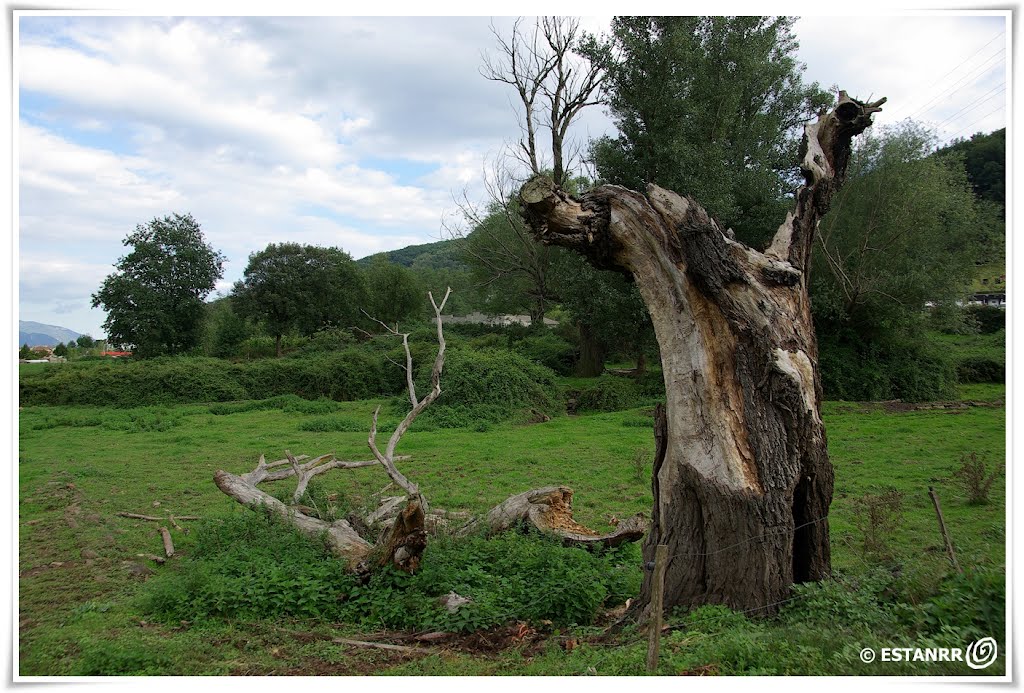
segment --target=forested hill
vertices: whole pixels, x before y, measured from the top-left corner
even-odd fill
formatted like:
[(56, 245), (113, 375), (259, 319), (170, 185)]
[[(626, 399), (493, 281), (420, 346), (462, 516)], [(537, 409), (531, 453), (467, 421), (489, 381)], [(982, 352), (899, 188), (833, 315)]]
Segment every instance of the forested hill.
[[(417, 268), (434, 269), (465, 269), (465, 265), (459, 256), (457, 245), (458, 240), (445, 240), (432, 243), (409, 246), (399, 249), (382, 253), (390, 261), (408, 268), (415, 264)], [(368, 267), (375, 256), (371, 255), (358, 260), (357, 264), (363, 267)]]

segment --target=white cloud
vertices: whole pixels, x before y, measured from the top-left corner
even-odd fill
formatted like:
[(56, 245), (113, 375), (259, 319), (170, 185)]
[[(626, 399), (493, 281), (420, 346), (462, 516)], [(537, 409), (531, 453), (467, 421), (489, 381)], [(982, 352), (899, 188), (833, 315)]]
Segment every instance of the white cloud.
[[(120, 241), (139, 223), (173, 212), (191, 212), (201, 223), (209, 241), (229, 257), (220, 292), (241, 276), (249, 254), (271, 242), (292, 241), (341, 247), (356, 257), (438, 238), (443, 215), (454, 212), (453, 196), (465, 189), (473, 200), (482, 198), (481, 179), (504, 143), (519, 138), (508, 89), (479, 76), (480, 53), (495, 45), (486, 18), (365, 18), (269, 18), (41, 17), (22, 18), (18, 62), (24, 116), (19, 124), (22, 299), (23, 318), (50, 322), (59, 309), (72, 329), (95, 331), (103, 316), (88, 308), (89, 296), (124, 250)], [(999, 21), (917, 17), (807, 18), (796, 24), (809, 77), (863, 96), (884, 94), (891, 100), (878, 122), (889, 122), (904, 107), (911, 113), (961, 74), (939, 79), (999, 31)], [(958, 116), (957, 111), (985, 97), (999, 83), (969, 78), (949, 102), (926, 113), (948, 135), (998, 106), (998, 97)], [(576, 130), (582, 140), (614, 131), (607, 116), (597, 108), (585, 113)], [(989, 130), (1006, 121), (997, 113), (974, 128)], [(585, 28), (599, 31), (608, 17), (583, 19)], [(509, 18), (495, 18), (499, 31), (508, 30)]]

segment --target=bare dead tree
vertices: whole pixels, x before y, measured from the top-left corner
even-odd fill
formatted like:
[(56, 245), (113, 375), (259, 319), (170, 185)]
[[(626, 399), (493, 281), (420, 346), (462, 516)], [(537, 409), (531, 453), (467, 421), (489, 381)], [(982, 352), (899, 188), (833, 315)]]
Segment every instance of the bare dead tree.
[[(481, 73), (488, 80), (509, 85), (517, 92), (522, 108), (522, 118), (519, 124), (523, 134), (514, 151), (516, 158), (534, 174), (541, 174), (544, 158), (538, 153), (537, 134), (540, 126), (547, 128), (550, 134), (553, 179), (557, 185), (564, 186), (576, 164), (573, 152), (567, 159), (565, 150), (569, 128), (584, 107), (600, 103), (604, 71), (599, 65), (581, 57), (576, 52), (581, 35), (578, 18), (569, 17), (544, 17), (536, 20), (531, 28), (526, 28), (522, 18), (517, 19), (508, 38), (503, 37), (492, 25), (491, 30), (497, 42), (499, 51), (497, 56), (484, 55)], [(544, 102), (544, 109), (539, 111), (538, 98)]]
[[(395, 429), (382, 451), (377, 442), (379, 406), (373, 411), (368, 442), (374, 460), (342, 461), (331, 452), (312, 459), (285, 450), (285, 459), (268, 463), (262, 454), (255, 469), (238, 476), (220, 469), (213, 478), (220, 490), (242, 504), (274, 513), (310, 536), (324, 537), (332, 553), (343, 560), (350, 572), (365, 573), (382, 566), (391, 565), (411, 573), (419, 567), (430, 530), (447, 526), (463, 514), (430, 508), (420, 488), (399, 470), (395, 463), (409, 458), (396, 455), (397, 446), (417, 417), (441, 395), (441, 381), (446, 349), (441, 314), (451, 292), (450, 287), (439, 304), (428, 294), (436, 318), (438, 347), (431, 373), (431, 391), (421, 399), (417, 397), (408, 335), (379, 321), (389, 335), (401, 338), (405, 353), (406, 382), (411, 408)], [(571, 506), (572, 490), (566, 487), (548, 487), (514, 495), (481, 518), (471, 520), (457, 531), (461, 536), (475, 532), (494, 533), (526, 524), (561, 537), (565, 543), (583, 546), (613, 545), (642, 538), (648, 525), (644, 517), (638, 516), (622, 522), (610, 533), (600, 534), (574, 523)], [(382, 466), (393, 484), (407, 495), (382, 498), (378, 508), (364, 517), (328, 520), (318, 517), (314, 509), (300, 505), (310, 482), (315, 476), (337, 469), (346, 470)], [(297, 481), (290, 506), (257, 487), (260, 483), (292, 479)]]
[[(774, 611), (793, 583), (823, 579), (831, 572), (828, 515), (834, 481), (820, 411), (821, 390), (817, 347), (808, 295), (811, 249), (818, 223), (844, 180), (853, 137), (867, 128), (885, 100), (861, 102), (840, 91), (837, 107), (806, 126), (801, 153), (805, 183), (796, 193), (795, 206), (763, 253), (740, 243), (693, 199), (649, 184), (643, 193), (605, 184), (575, 198), (541, 175), (529, 180), (520, 193), (529, 223), (541, 242), (572, 248), (598, 267), (623, 269), (632, 275), (650, 312), (662, 356), (667, 402), (657, 418), (653, 490), (652, 530), (644, 546), (649, 561), (657, 544), (667, 544), (671, 555), (665, 585), (665, 607), (721, 603), (735, 608)], [(647, 575), (636, 608), (648, 606), (652, 586)]]
[[(486, 79), (513, 87), (519, 101), (517, 111), (521, 133), (519, 141), (497, 157), (482, 177), (489, 202), (481, 209), (464, 195), (457, 202), (465, 228), (447, 225), (448, 236), (465, 239), (461, 246), (465, 255), (484, 278), (479, 285), (485, 288), (508, 278), (520, 279), (530, 302), (531, 322), (542, 321), (548, 305), (557, 299), (551, 276), (552, 252), (536, 242), (523, 223), (515, 193), (528, 175), (541, 173), (550, 164), (554, 180), (560, 185), (566, 185), (581, 161), (579, 144), (569, 141), (569, 129), (585, 107), (599, 103), (604, 75), (602, 68), (577, 53), (582, 34), (577, 19), (565, 17), (537, 18), (530, 27), (522, 18), (516, 20), (509, 36), (505, 37), (492, 26), (498, 49), (496, 55), (484, 55), (481, 73)], [(541, 143), (544, 129), (549, 133), (550, 160), (545, 156)], [(466, 239), (467, 229), (473, 233), (473, 239)]]

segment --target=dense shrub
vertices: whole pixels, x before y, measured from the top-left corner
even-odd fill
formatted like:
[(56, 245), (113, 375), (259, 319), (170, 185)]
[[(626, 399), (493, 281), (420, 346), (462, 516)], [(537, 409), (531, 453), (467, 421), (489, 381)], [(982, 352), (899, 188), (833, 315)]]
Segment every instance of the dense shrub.
[(327, 398), (338, 401), (365, 399), (400, 392), (404, 386), (403, 372), (388, 362), (384, 355), (357, 348), (302, 358), (272, 359), (251, 362), (231, 363), (219, 359), (178, 357), (100, 364), (65, 364), (60, 368), (22, 375), (20, 382), (21, 405), (59, 405), (82, 404), (130, 407), (160, 404), (246, 400), (261, 400), (281, 395), (294, 395), (307, 399)]
[(985, 334), (991, 334), (1005, 328), (1006, 324), (1006, 313), (1004, 309), (995, 306), (979, 305), (974, 305), (966, 307), (965, 311), (978, 325), (980, 333)]
[(967, 357), (959, 361), (956, 366), (957, 378), (962, 383), (1005, 383), (1005, 364), (991, 357), (977, 356), (979, 357)]
[(629, 378), (609, 375), (602, 375), (583, 387), (572, 391), (569, 396), (576, 401), (576, 410), (581, 411), (601, 411), (605, 412), (618, 411), (636, 406), (641, 399), (641, 392), (636, 382)]
[(957, 383), (955, 367), (949, 355), (923, 339), (896, 339), (891, 342), (849, 343), (826, 337), (819, 343), (819, 360), (824, 396), (828, 400), (875, 401), (898, 399), (906, 401), (919, 401), (947, 399), (955, 396)]
[(578, 355), (575, 347), (565, 340), (548, 331), (531, 334), (513, 344), (513, 349), (535, 363), (548, 367), (556, 373), (564, 376), (571, 375), (575, 367)]
[[(311, 618), (377, 628), (417, 630), (471, 631), (519, 620), (548, 620), (559, 626), (591, 623), (600, 607), (620, 604), (639, 589), (638, 552), (636, 545), (600, 554), (562, 546), (558, 541), (535, 535), (508, 534), (490, 539), (475, 537), (459, 539), (439, 537), (428, 546), (421, 569), (414, 576), (388, 569), (375, 573), (365, 585), (345, 573), (341, 562), (331, 557), (322, 544), (301, 535), (272, 515), (248, 511), (196, 528), (196, 543), (189, 556), (174, 571), (163, 573), (148, 582), (140, 604), (147, 613), (169, 622), (217, 617), (258, 619), (286, 617)], [(472, 600), (452, 614), (441, 606), (440, 598), (452, 591)]]
[(920, 621), (916, 625), (932, 632), (938, 632), (945, 628), (952, 628), (963, 634), (967, 640), (985, 637), (994, 637), (1000, 640), (1005, 630), (1006, 599), (1005, 594), (1005, 576), (1003, 572), (989, 569), (973, 568), (961, 573), (951, 574), (942, 585), (937, 594), (928, 599), (920, 609), (914, 609), (910, 617)]
[[(442, 394), (425, 414), (429, 420), (442, 421), (446, 415), (445, 410), (456, 410), (463, 417), (472, 415), (472, 411), (477, 411), (488, 421), (500, 414), (502, 419), (533, 410), (553, 414), (559, 409), (554, 373), (548, 368), (532, 363), (519, 354), (500, 350), (473, 351), (465, 348), (455, 348), (447, 352), (442, 381)], [(421, 361), (416, 385), (420, 393), (427, 393), (432, 363)]]

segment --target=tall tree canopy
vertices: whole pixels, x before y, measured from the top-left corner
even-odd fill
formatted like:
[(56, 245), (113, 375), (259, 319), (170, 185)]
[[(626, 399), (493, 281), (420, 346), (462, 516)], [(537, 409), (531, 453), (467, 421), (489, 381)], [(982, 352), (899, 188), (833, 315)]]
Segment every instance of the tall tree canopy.
[(935, 399), (951, 395), (952, 376), (942, 374), (952, 368), (939, 355), (929, 354), (922, 337), (925, 303), (951, 303), (967, 293), (977, 257), (983, 252), (988, 232), (959, 157), (934, 156), (934, 135), (909, 122), (890, 130), (864, 135), (851, 155), (846, 183), (821, 223), (814, 256), (812, 303), (821, 346), (825, 389), (829, 397), (845, 399)]
[(348, 326), (360, 321), (359, 309), (368, 305), (365, 284), (361, 273), (349, 254), (339, 249), (289, 243), (273, 244), (261, 251), (251, 254), (242, 280), (235, 284), (232, 299), (238, 314), (263, 322), (268, 332), (275, 337), (277, 355), (281, 356), (281, 337), (293, 329), (307, 336), (326, 326)]
[(198, 222), (189, 214), (174, 214), (137, 227), (122, 243), (133, 250), (117, 262), (115, 273), (108, 276), (92, 299), (92, 307), (101, 307), (108, 313), (104, 325), (109, 343), (131, 346), (136, 356), (144, 357), (185, 352), (198, 344), (204, 300), (223, 273), (223, 256), (206, 242)]
[(980, 216), (978, 227), (981, 232), (979, 262), (1005, 264), (1005, 211), (1006, 151), (1005, 146), (1006, 130), (1004, 128), (988, 134), (975, 134), (968, 140), (959, 140), (937, 152), (938, 156), (962, 161), (967, 177), (979, 202), (977, 209)]
[(609, 110), (621, 134), (594, 141), (591, 151), (601, 180), (639, 190), (649, 182), (692, 195), (744, 241), (758, 244), (768, 239), (791, 203), (783, 196), (798, 186), (797, 149), (802, 132), (799, 126), (830, 105), (834, 97), (815, 84), (802, 83), (803, 66), (794, 58), (798, 45), (792, 30), (795, 19), (775, 17), (616, 17), (612, 23), (610, 40), (591, 46), (592, 58), (605, 66)]
[(414, 273), (405, 267), (389, 260), (387, 255), (382, 253), (374, 256), (370, 264), (365, 271), (365, 280), (368, 292), (368, 304), (365, 308), (369, 315), (392, 326), (422, 311), (424, 292), (421, 287)]
[(531, 322), (542, 323), (545, 313), (557, 299), (552, 271), (555, 258), (561, 251), (538, 243), (531, 235), (519, 212), (518, 203), (513, 201), (491, 202), (485, 217), (475, 218), (473, 230), (461, 242), (463, 256), (470, 268), (485, 310), (492, 313), (514, 313), (524, 309), (531, 315)]

